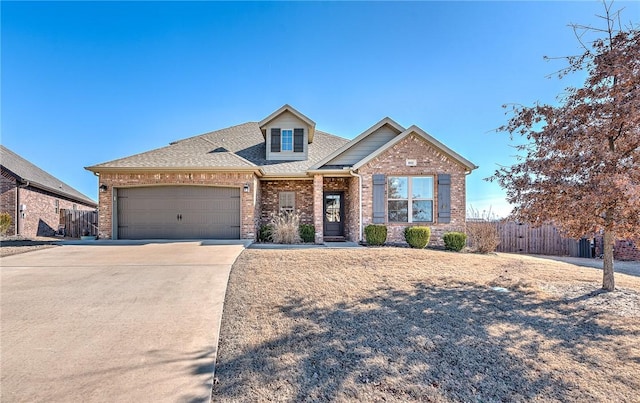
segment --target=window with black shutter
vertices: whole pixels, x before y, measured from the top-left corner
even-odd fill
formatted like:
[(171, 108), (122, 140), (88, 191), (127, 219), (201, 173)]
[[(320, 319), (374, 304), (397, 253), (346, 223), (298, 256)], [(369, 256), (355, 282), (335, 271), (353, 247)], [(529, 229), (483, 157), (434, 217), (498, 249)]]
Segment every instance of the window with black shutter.
[(304, 152), (304, 129), (300, 128), (296, 128), (295, 130), (294, 128), (294, 140), (293, 151), (296, 152)]
[(271, 152), (280, 152), (281, 148), (281, 129), (277, 128), (272, 128), (271, 131)]

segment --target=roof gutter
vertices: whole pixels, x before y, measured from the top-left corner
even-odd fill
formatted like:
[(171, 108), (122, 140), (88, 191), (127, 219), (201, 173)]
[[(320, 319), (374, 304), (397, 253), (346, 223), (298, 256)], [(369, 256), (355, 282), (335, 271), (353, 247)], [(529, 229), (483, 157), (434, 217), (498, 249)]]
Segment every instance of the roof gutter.
[(38, 188), (49, 192), (70, 200), (83, 203), (84, 204), (88, 204), (93, 207), (97, 207), (99, 205), (91, 199), (82, 199), (74, 196), (68, 193), (64, 192), (59, 189), (52, 188), (48, 186), (40, 184), (40, 183), (27, 180), (23, 180), (20, 187), (25, 188), (30, 186)]
[(346, 168), (342, 169), (315, 169), (307, 170), (306, 172), (312, 176), (315, 175), (319, 175), (340, 176), (347, 177), (351, 176), (350, 173), (349, 168)]
[(141, 173), (146, 172), (249, 172), (254, 173), (258, 176), (264, 176), (264, 171), (258, 167), (107, 167), (92, 166), (83, 168), (92, 172), (98, 176), (101, 172), (108, 173), (116, 173), (137, 172)]

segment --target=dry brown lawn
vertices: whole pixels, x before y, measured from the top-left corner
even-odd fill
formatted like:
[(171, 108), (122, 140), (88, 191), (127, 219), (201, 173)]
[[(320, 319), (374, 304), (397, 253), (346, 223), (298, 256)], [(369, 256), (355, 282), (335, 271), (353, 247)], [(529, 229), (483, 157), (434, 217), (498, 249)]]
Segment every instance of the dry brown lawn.
[[(213, 398), (216, 402), (245, 401), (404, 401), (467, 402), (518, 401), (640, 401), (640, 278), (617, 274), (617, 292), (600, 294), (601, 271), (553, 261), (517, 255), (481, 255), (398, 248), (364, 248), (360, 249), (246, 250), (233, 267), (224, 310)], [(495, 291), (494, 287), (505, 287), (509, 292)]]

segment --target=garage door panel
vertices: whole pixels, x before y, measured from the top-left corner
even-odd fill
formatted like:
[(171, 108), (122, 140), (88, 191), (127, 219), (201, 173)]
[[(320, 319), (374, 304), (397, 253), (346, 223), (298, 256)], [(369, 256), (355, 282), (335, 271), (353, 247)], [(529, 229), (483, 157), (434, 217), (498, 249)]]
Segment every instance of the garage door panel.
[(117, 206), (118, 222), (118, 237), (122, 239), (188, 239), (205, 238), (238, 239), (240, 235), (240, 191), (236, 188), (206, 187), (200, 186), (160, 186), (156, 187), (132, 188), (118, 189), (118, 202)]

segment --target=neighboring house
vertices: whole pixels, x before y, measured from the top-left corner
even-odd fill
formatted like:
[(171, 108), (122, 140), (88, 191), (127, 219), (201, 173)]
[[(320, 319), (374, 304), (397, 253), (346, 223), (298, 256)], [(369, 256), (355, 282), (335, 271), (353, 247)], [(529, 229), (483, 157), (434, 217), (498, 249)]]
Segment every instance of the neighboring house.
[(255, 239), (258, 228), (280, 212), (298, 212), (302, 223), (314, 224), (317, 244), (329, 240), (362, 240), (364, 226), (374, 223), (386, 224), (389, 230), (388, 242), (403, 242), (403, 229), (410, 225), (429, 225), (432, 229), (434, 242), (438, 242), (443, 232), (465, 229), (465, 178), (476, 166), (416, 126), (406, 128), (386, 117), (350, 141), (318, 130), (313, 121), (289, 105), (285, 105), (259, 122), (250, 122), (177, 141), (165, 147), (85, 168), (99, 175), (99, 234), (101, 238), (125, 239), (164, 238), (230, 238)]
[(1, 169), (0, 182), (0, 212), (6, 212), (10, 214), (12, 223), (6, 235), (20, 235), (25, 237), (44, 236), (52, 236), (58, 229), (61, 209), (94, 210), (98, 207), (93, 200), (29, 162), (5, 147), (0, 145), (0, 165)]

